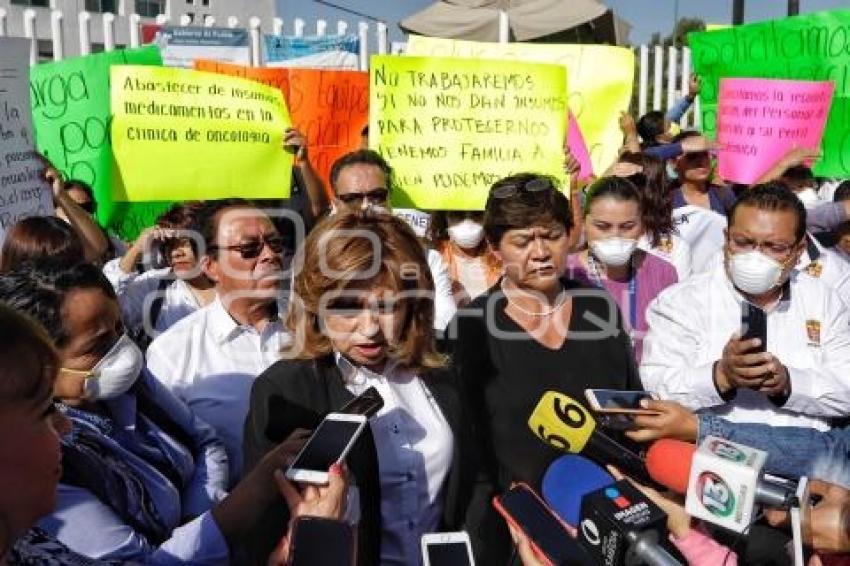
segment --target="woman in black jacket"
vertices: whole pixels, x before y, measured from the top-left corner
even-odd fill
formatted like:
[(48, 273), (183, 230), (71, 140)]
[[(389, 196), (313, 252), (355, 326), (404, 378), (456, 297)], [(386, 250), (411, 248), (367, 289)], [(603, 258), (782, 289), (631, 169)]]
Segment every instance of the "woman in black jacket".
[[(376, 388), (385, 402), (381, 410), (368, 420), (370, 425), (346, 458), (352, 481), (346, 518), (358, 525), (358, 565), (419, 563), (421, 537), (426, 532), (461, 529), (474, 474), (469, 436), (451, 374), (444, 369), (448, 361), (437, 352), (433, 332), (433, 285), (424, 250), (407, 224), (388, 214), (367, 211), (332, 216), (321, 223), (307, 238), (299, 260), (304, 263), (295, 280), (287, 323), (294, 339), (283, 360), (272, 366), (254, 382), (244, 438), (244, 455), (247, 469), (296, 428), (314, 428), (327, 413), (335, 411), (371, 386)], [(256, 532), (247, 546), (254, 563), (263, 563), (287, 526), (286, 508), (281, 504), (269, 511), (263, 532)]]

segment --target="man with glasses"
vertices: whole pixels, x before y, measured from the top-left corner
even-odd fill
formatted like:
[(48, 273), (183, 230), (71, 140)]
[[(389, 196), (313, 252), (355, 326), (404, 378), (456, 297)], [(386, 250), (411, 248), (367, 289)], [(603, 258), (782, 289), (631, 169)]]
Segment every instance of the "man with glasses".
[(289, 340), (278, 314), (277, 304), (284, 272), (284, 241), (266, 214), (246, 202), (235, 199), (210, 203), (200, 214), (206, 252), (200, 260), (205, 275), (216, 284), (217, 298), (210, 304), (184, 318), (153, 340), (147, 352), (147, 369), (186, 403), (203, 420), (213, 426), (225, 445), (229, 462), (231, 486), (240, 479), (242, 467), (242, 435), (252, 384), (256, 377), (280, 358), (280, 351)]
[[(370, 207), (391, 212), (390, 191), (392, 187), (393, 171), (389, 164), (375, 151), (364, 149), (345, 154), (333, 164), (330, 175), (330, 181), (334, 194), (332, 212), (348, 209), (364, 209)], [(427, 259), (434, 283), (435, 291), (434, 301), (435, 307), (434, 328), (440, 331), (444, 330), (455, 315), (457, 308), (452, 292), (452, 286), (447, 267), (438, 251), (428, 248)]]
[(673, 399), (694, 410), (702, 409), (735, 422), (757, 422), (780, 426), (807, 426), (823, 430), (829, 429), (829, 419), (846, 417), (850, 410), (850, 317), (839, 296), (820, 280), (794, 269), (805, 248), (806, 211), (801, 201), (781, 183), (770, 183), (749, 189), (732, 207), (725, 236), (724, 261), (708, 271), (667, 289), (651, 305), (646, 316), (650, 328), (644, 342), (641, 376), (644, 386), (664, 399)]

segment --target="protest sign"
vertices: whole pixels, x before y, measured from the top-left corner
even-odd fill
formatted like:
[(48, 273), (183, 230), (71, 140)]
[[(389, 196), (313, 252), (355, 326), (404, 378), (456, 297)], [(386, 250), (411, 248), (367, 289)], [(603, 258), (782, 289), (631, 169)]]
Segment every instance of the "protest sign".
[(279, 88), (285, 96), (293, 124), (307, 137), (310, 162), (325, 185), (329, 188), (329, 174), (333, 162), (344, 154), (357, 149), (360, 144), (362, 130), (368, 123), (369, 98), (368, 93), (368, 73), (356, 71), (308, 69), (254, 68), (202, 60), (196, 62), (196, 68), (228, 75), (239, 76)]
[(793, 147), (818, 148), (832, 99), (833, 82), (819, 82), (729, 78), (720, 80), (720, 90), (717, 126), (719, 146), (719, 174), (724, 179), (740, 183), (751, 184), (755, 182)]
[(356, 35), (312, 36), (308, 37), (264, 35), (265, 63), (271, 67), (296, 67), (359, 70), (360, 38)]
[(570, 152), (578, 162), (580, 167), (578, 175), (578, 180), (585, 180), (589, 178), (593, 175), (593, 168), (585, 141), (581, 131), (575, 118), (570, 110), (568, 118), (568, 124), (567, 141)]
[(30, 86), (32, 113), (38, 149), (69, 179), (78, 179), (92, 186), (98, 206), (97, 215), (99, 223), (114, 230), (125, 239), (132, 239), (144, 228), (151, 225), (156, 217), (168, 207), (170, 203), (151, 203), (137, 204), (115, 203), (111, 196), (112, 176), (112, 149), (109, 136), (110, 106), (109, 101), (109, 67), (116, 64), (149, 65), (161, 65), (161, 58), (157, 46), (149, 46), (138, 49), (120, 50), (36, 65), (30, 69)]
[(21, 218), (36, 215), (53, 215), (52, 189), (42, 180), (43, 167), (34, 155), (34, 140), (31, 116), (28, 83), (30, 41), (26, 39), (0, 37), (0, 244), (8, 229)]
[(464, 57), (561, 64), (567, 68), (569, 80), (569, 106), (583, 135), (595, 171), (604, 171), (615, 161), (622, 143), (622, 135), (618, 122), (620, 111), (628, 111), (634, 82), (635, 56), (630, 49), (600, 45), (543, 44), (519, 43), (490, 43), (456, 40), (410, 35), (406, 53), (413, 56)]
[(279, 90), (245, 79), (192, 70), (161, 67), (117, 66), (112, 68), (111, 98), (113, 117), (111, 132), (117, 172), (113, 189), (114, 200), (140, 201), (210, 199), (233, 197), (260, 198), (285, 198), (289, 195), (292, 155), (282, 149), (283, 132), (289, 125), (289, 118), (283, 97)]
[(175, 67), (192, 68), (194, 60), (202, 58), (246, 65), (251, 63), (249, 37), (247, 30), (243, 29), (212, 27), (192, 27), (162, 26), (155, 40), (160, 47), (164, 65)]
[(393, 205), (404, 208), (483, 210), (490, 185), (505, 176), (525, 170), (563, 178), (563, 148), (567, 120), (566, 69), (560, 65), (458, 58), (374, 56), (370, 66), (370, 146), (381, 153), (393, 166), (397, 188), (392, 193)]
[(763, 78), (835, 82), (835, 92), (822, 143), (823, 158), (814, 164), (815, 174), (826, 176), (850, 177), (850, 130), (846, 125), (850, 120), (850, 23), (850, 10), (834, 10), (738, 26), (729, 29), (688, 34), (694, 68), (703, 80), (700, 96), (703, 130), (713, 138), (717, 129), (717, 108), (720, 78)]

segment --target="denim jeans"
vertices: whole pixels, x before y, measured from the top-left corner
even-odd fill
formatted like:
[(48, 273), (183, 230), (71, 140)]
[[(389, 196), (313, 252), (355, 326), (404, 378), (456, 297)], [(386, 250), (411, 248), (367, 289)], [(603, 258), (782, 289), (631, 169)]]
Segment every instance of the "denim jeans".
[(713, 415), (699, 414), (699, 443), (707, 436), (719, 437), (767, 452), (765, 471), (776, 475), (796, 478), (804, 476), (823, 480), (850, 488), (850, 427), (834, 429), (824, 432), (809, 428), (795, 427), (776, 427), (764, 424), (752, 423), (732, 423)]

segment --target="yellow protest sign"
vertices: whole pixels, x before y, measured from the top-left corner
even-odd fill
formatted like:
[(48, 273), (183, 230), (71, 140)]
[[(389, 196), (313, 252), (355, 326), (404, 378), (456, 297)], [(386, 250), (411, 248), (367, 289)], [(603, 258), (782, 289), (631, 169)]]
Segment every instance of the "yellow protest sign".
[(497, 180), (510, 174), (527, 171), (563, 177), (563, 145), (567, 114), (566, 71), (563, 66), (491, 60), (429, 57), (374, 56), (370, 66), (370, 145), (384, 156), (395, 168), (397, 189), (393, 191), (393, 205), (407, 208), (475, 210), (483, 209), (490, 186)]
[(292, 155), (282, 149), (283, 132), (291, 123), (282, 93), (277, 89), (246, 79), (185, 69), (145, 66), (112, 66), (111, 74), (112, 141), (116, 170), (113, 192), (115, 200), (136, 201), (210, 199), (233, 197), (258, 198), (288, 198), (291, 177)]
[(569, 80), (569, 106), (577, 121), (589, 151), (594, 171), (605, 171), (614, 161), (622, 144), (622, 135), (618, 123), (620, 112), (628, 110), (632, 94), (635, 64), (634, 54), (630, 49), (600, 45), (507, 43), (488, 43), (427, 37), (411, 35), (407, 45), (406, 55), (420, 56), (483, 58), (559, 64), (567, 67)]

